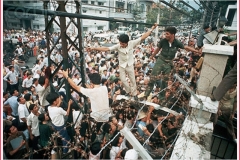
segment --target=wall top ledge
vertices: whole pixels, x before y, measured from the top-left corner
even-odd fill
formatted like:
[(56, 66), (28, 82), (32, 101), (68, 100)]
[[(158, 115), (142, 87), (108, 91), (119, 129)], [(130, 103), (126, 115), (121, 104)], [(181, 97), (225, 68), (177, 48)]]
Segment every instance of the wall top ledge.
[(202, 52), (205, 53), (217, 54), (221, 55), (225, 55), (230, 56), (228, 55), (233, 55), (234, 50), (233, 46), (218, 45), (204, 44)]
[[(209, 98), (211, 97), (208, 97), (200, 95), (195, 95), (200, 99), (201, 99), (203, 103), (203, 108), (201, 108), (205, 111), (207, 111), (211, 113), (217, 113), (218, 109), (219, 101), (213, 101)], [(189, 102), (189, 103), (191, 107), (200, 109), (200, 103), (196, 100), (195, 99), (192, 95)]]

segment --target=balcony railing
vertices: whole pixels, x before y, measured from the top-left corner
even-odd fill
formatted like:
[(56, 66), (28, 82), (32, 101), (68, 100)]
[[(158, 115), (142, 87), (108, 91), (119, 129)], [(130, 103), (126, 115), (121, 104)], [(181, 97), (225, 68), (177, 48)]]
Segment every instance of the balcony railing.
[(211, 159), (237, 159), (237, 144), (234, 142), (230, 140), (220, 136), (213, 134), (212, 137), (211, 154)]

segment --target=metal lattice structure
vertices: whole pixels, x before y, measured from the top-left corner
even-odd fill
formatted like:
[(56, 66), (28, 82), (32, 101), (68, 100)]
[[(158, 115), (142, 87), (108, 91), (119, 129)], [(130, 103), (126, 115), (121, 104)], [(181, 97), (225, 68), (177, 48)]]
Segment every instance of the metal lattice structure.
[[(80, 18), (71, 18), (67, 17), (59, 16), (54, 15), (52, 16), (45, 15), (45, 22), (46, 30), (45, 28), (46, 33), (48, 57), (49, 63), (51, 67), (52, 64), (56, 66), (56, 70), (55, 71), (52, 75), (56, 74), (62, 66), (62, 69), (66, 70), (67, 68), (71, 68), (71, 66), (75, 66), (76, 70), (81, 74), (82, 80), (81, 82), (84, 87), (85, 85), (85, 80), (84, 55), (82, 51), (83, 50), (82, 41), (82, 31), (81, 22)], [(55, 46), (60, 42), (60, 40), (62, 45), (60, 51), (63, 58), (62, 62), (61, 62), (57, 64), (51, 60), (50, 56), (54, 50)], [(48, 3), (52, 3), (56, 11), (66, 12), (65, 8), (67, 1), (56, 1), (58, 2), (52, 1), (53, 2), (48, 1), (44, 1), (44, 9), (48, 9)], [(53, 39), (51, 37), (50, 33), (51, 25), (52, 27), (54, 22), (60, 29), (60, 34), (56, 42), (54, 43)], [(72, 60), (69, 56), (69, 52), (72, 46), (80, 53), (79, 65)], [(75, 25), (78, 30), (77, 31), (77, 35), (73, 41), (67, 33), (67, 29), (71, 26), (69, 25), (71, 24)], [(68, 82), (65, 80), (60, 83), (59, 88), (64, 84), (65, 84), (66, 92), (66, 98), (67, 100), (71, 98), (70, 90), (70, 86)], [(78, 1), (75, 1), (76, 7), (76, 14), (80, 14), (80, 5)], [(71, 19), (70, 20), (67, 24), (66, 22), (67, 18)], [(58, 5), (57, 9), (56, 5)]]

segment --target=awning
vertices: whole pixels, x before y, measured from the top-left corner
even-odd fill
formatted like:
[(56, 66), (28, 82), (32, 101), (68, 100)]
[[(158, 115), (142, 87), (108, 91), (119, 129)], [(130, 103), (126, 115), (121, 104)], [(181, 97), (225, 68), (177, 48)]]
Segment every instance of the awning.
[(108, 0), (97, 0), (97, 2), (101, 2), (104, 3)]

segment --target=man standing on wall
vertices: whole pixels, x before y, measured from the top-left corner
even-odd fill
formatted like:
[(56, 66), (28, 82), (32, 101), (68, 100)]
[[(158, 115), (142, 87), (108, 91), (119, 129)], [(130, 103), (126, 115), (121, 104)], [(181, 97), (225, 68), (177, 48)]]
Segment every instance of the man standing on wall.
[[(153, 54), (150, 57), (150, 59), (154, 59), (153, 58), (161, 49), (161, 53), (158, 58), (155, 64), (151, 73), (150, 80), (146, 89), (145, 94), (145, 99), (148, 97), (153, 88), (154, 84), (157, 79), (155, 78), (159, 75), (157, 74), (161, 73), (161, 72), (166, 75), (170, 73), (172, 69), (173, 65), (172, 66), (172, 61), (174, 58), (176, 53), (179, 48), (198, 53), (202, 54), (201, 53), (201, 51), (195, 50), (195, 49), (188, 46), (184, 46), (179, 40), (175, 39), (175, 35), (177, 31), (175, 27), (167, 27), (165, 31), (165, 38), (161, 40), (158, 44), (156, 49), (155, 49)], [(167, 85), (167, 84), (162, 76), (162, 82), (161, 89), (163, 89), (168, 86)], [(164, 92), (160, 92), (163, 94), (164, 94)]]
[[(150, 30), (145, 33), (139, 38), (138, 39), (129, 41), (129, 36), (125, 34), (120, 35), (119, 40), (119, 44), (117, 44), (111, 47), (89, 47), (88, 49), (89, 51), (94, 50), (106, 52), (107, 51), (117, 51), (119, 56), (119, 63), (120, 67), (119, 70), (120, 74), (120, 78), (126, 91), (126, 95), (134, 97), (135, 100), (137, 100), (137, 90), (135, 78), (134, 69), (134, 57), (133, 53), (134, 49), (137, 44), (140, 44), (140, 42), (148, 37), (157, 26), (159, 24), (155, 23)], [(130, 87), (126, 78), (126, 74), (130, 80)]]

